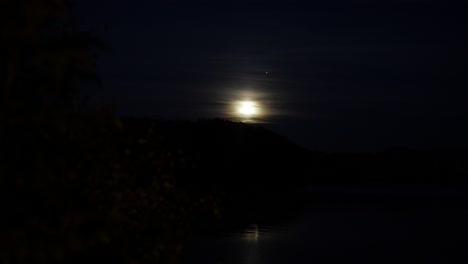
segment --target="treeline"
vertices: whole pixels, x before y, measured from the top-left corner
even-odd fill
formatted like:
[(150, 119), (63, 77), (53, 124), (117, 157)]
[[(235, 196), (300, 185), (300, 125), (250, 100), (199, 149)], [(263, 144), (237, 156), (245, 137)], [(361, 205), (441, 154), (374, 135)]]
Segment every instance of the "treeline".
[(195, 122), (181, 121), (162, 121), (146, 119), (123, 119), (124, 123), (128, 125), (130, 131), (145, 130), (151, 127), (158, 132), (159, 146), (166, 151), (167, 155), (175, 158), (174, 169), (174, 178), (178, 185), (192, 193), (210, 193), (219, 199), (222, 221), (217, 223), (207, 222), (208, 226), (204, 231), (216, 231), (216, 224), (227, 225), (240, 225), (261, 220), (265, 221), (280, 220), (289, 214), (297, 213), (301, 206), (301, 197), (304, 184), (305, 169), (307, 165), (308, 151), (294, 144), (287, 139), (261, 126), (234, 122), (220, 119), (206, 120), (199, 120)]
[(423, 150), (393, 149), (381, 152), (345, 153), (324, 153), (318, 152), (310, 153), (311, 166), (308, 169), (306, 181), (310, 184), (385, 184), (418, 184), (453, 185), (467, 184), (468, 178), (468, 151), (457, 149)]
[[(308, 151), (292, 143), (287, 139), (261, 126), (234, 122), (220, 119), (206, 120), (199, 120), (195, 122), (183, 121), (162, 121), (146, 119), (122, 119), (129, 132), (150, 129), (158, 132), (155, 140), (160, 140), (160, 147), (167, 149), (169, 155), (179, 156), (181, 160), (179, 180), (185, 184), (220, 184), (238, 187), (248, 183), (268, 186), (281, 185), (302, 185), (301, 171), (304, 159)], [(197, 175), (189, 178), (187, 173), (182, 173), (183, 169), (190, 170), (190, 174)], [(286, 177), (278, 177), (282, 175)]]

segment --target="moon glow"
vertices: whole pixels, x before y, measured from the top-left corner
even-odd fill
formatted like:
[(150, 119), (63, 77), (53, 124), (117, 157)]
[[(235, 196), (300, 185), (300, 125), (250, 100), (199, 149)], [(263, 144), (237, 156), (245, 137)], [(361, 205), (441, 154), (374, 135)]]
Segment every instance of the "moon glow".
[(259, 113), (259, 107), (257, 103), (253, 101), (240, 101), (239, 103), (238, 101), (236, 108), (237, 112), (240, 117), (249, 118), (257, 116)]

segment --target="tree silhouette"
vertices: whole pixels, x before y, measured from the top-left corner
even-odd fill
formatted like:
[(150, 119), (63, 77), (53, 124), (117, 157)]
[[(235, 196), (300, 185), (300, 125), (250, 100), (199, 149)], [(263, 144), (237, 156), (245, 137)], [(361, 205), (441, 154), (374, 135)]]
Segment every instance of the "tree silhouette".
[(178, 188), (172, 176), (178, 158), (173, 155), (174, 150), (162, 148), (154, 129), (149, 122), (143, 129), (133, 129), (102, 106), (93, 111), (79, 112), (77, 108), (79, 102), (77, 93), (83, 81), (96, 80), (94, 48), (103, 46), (96, 37), (87, 32), (80, 31), (74, 22), (69, 0), (7, 0), (0, 3), (0, 113), (1, 131), (0, 192), (6, 196), (0, 200), (8, 221), (0, 226), (1, 234), (0, 259), (2, 263), (81, 263), (100, 256), (106, 257), (106, 261), (122, 263), (139, 263), (147, 261), (176, 261), (181, 252), (183, 240), (192, 229), (193, 217), (203, 210), (215, 211), (215, 200), (211, 197), (191, 196)]
[(36, 108), (51, 104), (70, 107), (73, 102), (73, 96), (77, 91), (81, 81), (96, 79), (95, 68), (95, 57), (93, 53), (93, 47), (103, 47), (102, 43), (98, 39), (87, 32), (80, 31), (75, 23), (68, 0), (30, 0), (20, 1), (8, 0), (2, 2), (0, 10), (1, 24), (0, 64), (1, 74), (1, 102), (6, 105), (38, 109)]

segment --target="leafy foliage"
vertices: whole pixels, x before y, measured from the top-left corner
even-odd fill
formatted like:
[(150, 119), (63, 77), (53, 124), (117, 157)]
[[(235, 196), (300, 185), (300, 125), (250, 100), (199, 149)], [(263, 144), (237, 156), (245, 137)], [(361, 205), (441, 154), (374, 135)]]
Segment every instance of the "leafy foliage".
[(69, 2), (65, 0), (34, 0), (16, 1), (1, 1), (0, 83), (1, 91), (0, 103), (1, 139), (2, 153), (0, 171), (1, 178), (2, 208), (7, 221), (0, 226), (2, 235), (0, 257), (2, 263), (80, 263), (102, 257), (107, 261), (123, 263), (176, 262), (183, 248), (183, 241), (191, 231), (194, 217), (205, 210), (212, 215), (216, 210), (215, 198), (190, 195), (178, 187), (173, 177), (173, 172), (178, 160), (171, 154), (172, 150), (162, 148), (154, 128), (148, 126), (145, 130), (135, 131), (127, 126), (109, 110), (102, 107), (82, 112), (77, 94), (81, 83), (93, 76), (95, 67), (93, 49), (100, 42), (88, 33), (79, 31), (74, 24)]
[(92, 79), (96, 79), (94, 47), (103, 47), (103, 44), (89, 33), (80, 31), (75, 24), (71, 11), (69, 0), (32, 0), (18, 1), (8, 0), (2, 2), (0, 10), (1, 23), (0, 68), (2, 73), (0, 82), (2, 90), (0, 99), (3, 105), (15, 106), (18, 108), (45, 107), (53, 104), (62, 107), (71, 107), (73, 96), (77, 92), (81, 82)]

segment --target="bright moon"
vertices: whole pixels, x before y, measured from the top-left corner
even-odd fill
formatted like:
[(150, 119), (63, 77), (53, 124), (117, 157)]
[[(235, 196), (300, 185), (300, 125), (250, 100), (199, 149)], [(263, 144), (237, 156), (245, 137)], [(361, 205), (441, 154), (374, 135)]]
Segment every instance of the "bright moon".
[(242, 101), (238, 103), (237, 108), (237, 112), (243, 116), (248, 117), (250, 117), (255, 116), (258, 112), (258, 106), (255, 102), (251, 101)]

